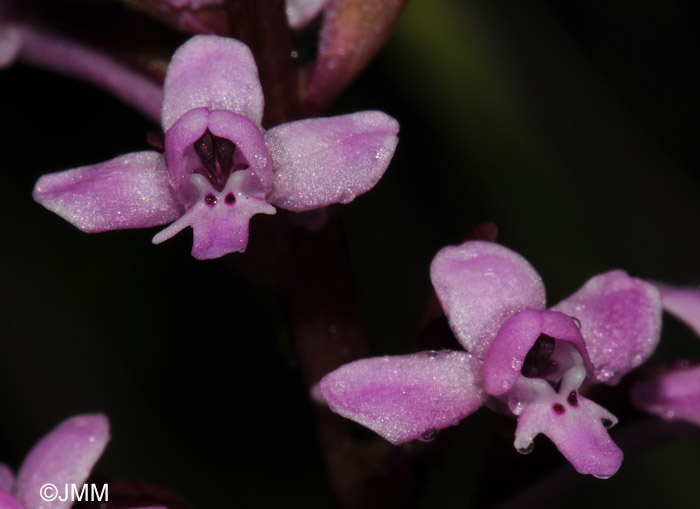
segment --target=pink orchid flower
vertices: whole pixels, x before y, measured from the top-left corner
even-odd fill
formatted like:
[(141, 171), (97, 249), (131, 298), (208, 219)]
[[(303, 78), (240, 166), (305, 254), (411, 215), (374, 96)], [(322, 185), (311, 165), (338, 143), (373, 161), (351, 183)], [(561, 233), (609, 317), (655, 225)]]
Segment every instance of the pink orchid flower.
[[(40, 440), (27, 455), (18, 471), (16, 477), (10, 468), (0, 462), (0, 509), (69, 509), (74, 502), (59, 491), (65, 486), (76, 486), (80, 489), (104, 450), (110, 438), (108, 418), (101, 414), (77, 415), (64, 421)], [(163, 506), (139, 507), (139, 509), (168, 509)]]
[(261, 126), (264, 100), (254, 60), (247, 46), (237, 40), (202, 34), (192, 38), (175, 52), (166, 75), (161, 120), (165, 138), (165, 154), (149, 151), (126, 154), (106, 162), (42, 176), (36, 183), (34, 199), (87, 233), (118, 229), (141, 228), (173, 223), (154, 237), (153, 243), (163, 242), (187, 227), (194, 230), (193, 256), (201, 260), (246, 250), (250, 218), (257, 214), (274, 214), (277, 206), (298, 213), (320, 208), (335, 203), (347, 203), (372, 188), (384, 173), (392, 157), (397, 143), (398, 123), (383, 112), (369, 111), (335, 117), (309, 119), (283, 124), (266, 131)]
[(521, 453), (532, 452), (535, 437), (541, 433), (549, 437), (578, 472), (604, 478), (612, 476), (620, 467), (624, 455), (608, 434), (608, 429), (618, 421), (613, 414), (582, 395), (580, 388), (599, 383), (613, 384), (648, 358), (658, 343), (661, 325), (660, 294), (654, 286), (618, 270), (594, 276), (579, 291), (547, 310), (542, 278), (522, 256), (500, 245), (482, 241), (469, 241), (461, 245), (443, 248), (431, 263), (431, 280), (455, 335), (466, 351), (431, 351), (402, 356), (370, 358), (350, 363), (325, 376), (319, 384), (320, 392), (332, 411), (366, 426), (396, 445), (414, 439), (432, 439), (438, 430), (453, 425), (485, 404), (506, 409), (518, 418), (514, 446)]

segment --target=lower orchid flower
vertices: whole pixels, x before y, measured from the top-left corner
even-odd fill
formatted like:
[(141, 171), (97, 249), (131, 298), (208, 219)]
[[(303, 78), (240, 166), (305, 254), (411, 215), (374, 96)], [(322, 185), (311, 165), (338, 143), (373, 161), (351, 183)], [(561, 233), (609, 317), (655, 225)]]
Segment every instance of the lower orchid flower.
[(103, 163), (42, 176), (36, 184), (34, 199), (85, 232), (151, 227), (176, 221), (153, 238), (154, 243), (163, 242), (188, 226), (194, 230), (193, 257), (200, 259), (217, 258), (229, 253), (246, 251), (249, 223), (254, 214), (274, 214), (277, 207), (300, 212), (321, 208), (334, 203), (347, 203), (374, 186), (387, 168), (397, 144), (398, 122), (382, 112), (369, 111), (329, 118), (307, 119), (280, 125), (266, 131), (261, 126), (264, 100), (255, 62), (247, 46), (235, 39), (200, 35), (192, 38), (175, 52), (166, 75), (161, 120), (164, 133), (165, 154), (149, 151), (127, 154)]
[(648, 358), (658, 343), (661, 325), (661, 307), (659, 293), (653, 285), (631, 277), (619, 270), (594, 276), (580, 290), (550, 309), (545, 308), (545, 290), (539, 275), (523, 257), (499, 244), (470, 240), (459, 246), (442, 248), (431, 264), (431, 279), (451, 327), (465, 351), (428, 351), (405, 356), (369, 358), (350, 363), (323, 377), (318, 388), (331, 410), (366, 426), (396, 445), (414, 439), (432, 439), (439, 429), (454, 425), (483, 405), (505, 409), (518, 418), (514, 445), (521, 454), (531, 452), (538, 433), (546, 435), (578, 472), (604, 478), (612, 476), (620, 467), (624, 455), (608, 434), (608, 429), (617, 422), (616, 416), (582, 395), (581, 388), (598, 383), (613, 384)]
[[(74, 504), (71, 498), (55, 491), (65, 486), (81, 487), (88, 477), (94, 465), (100, 457), (110, 438), (108, 419), (101, 414), (75, 416), (63, 422), (40, 440), (27, 455), (15, 476), (10, 468), (0, 462), (0, 509), (68, 509)], [(168, 509), (163, 506), (149, 506), (139, 505), (137, 509)]]

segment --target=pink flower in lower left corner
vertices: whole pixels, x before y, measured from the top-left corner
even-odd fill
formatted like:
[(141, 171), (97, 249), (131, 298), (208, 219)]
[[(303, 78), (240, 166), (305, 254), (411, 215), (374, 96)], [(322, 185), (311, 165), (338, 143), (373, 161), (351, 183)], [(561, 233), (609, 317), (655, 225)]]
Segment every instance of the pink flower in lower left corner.
[[(102, 454), (110, 438), (108, 418), (101, 414), (77, 415), (61, 423), (38, 442), (27, 455), (15, 476), (10, 468), (0, 462), (0, 509), (69, 509), (73, 504), (72, 497), (66, 497), (63, 489), (75, 486), (79, 492), (95, 464)], [(157, 509), (166, 509), (163, 505)], [(145, 508), (142, 504), (139, 508)]]
[(197, 259), (218, 258), (228, 253), (245, 251), (248, 240), (249, 221), (254, 214), (274, 214), (276, 206), (298, 213), (337, 203), (347, 203), (374, 186), (387, 168), (397, 144), (398, 123), (386, 114), (376, 111), (366, 111), (337, 117), (308, 119), (283, 124), (266, 131), (261, 126), (264, 100), (254, 60), (248, 47), (235, 39), (201, 35), (192, 38), (175, 52), (166, 75), (161, 120), (165, 138), (165, 154), (149, 151), (126, 154), (106, 162), (42, 176), (34, 189), (34, 199), (85, 232), (148, 227), (173, 223), (153, 238), (154, 243), (164, 242), (188, 226), (195, 232), (192, 254)]

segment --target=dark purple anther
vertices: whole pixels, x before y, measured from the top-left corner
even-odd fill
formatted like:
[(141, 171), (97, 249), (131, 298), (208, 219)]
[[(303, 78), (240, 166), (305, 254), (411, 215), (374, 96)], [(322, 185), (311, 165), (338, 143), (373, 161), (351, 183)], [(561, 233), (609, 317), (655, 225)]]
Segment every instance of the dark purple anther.
[(230, 175), (233, 164), (233, 158), (236, 146), (233, 142), (225, 138), (214, 137), (216, 157), (222, 171), (225, 175)]
[(225, 198), (225, 203), (229, 205), (233, 205), (235, 202), (235, 197), (233, 193), (228, 193)]
[(194, 148), (204, 167), (209, 174), (212, 174), (216, 172), (215, 156), (214, 149), (214, 143), (213, 138), (209, 130), (206, 130), (204, 134), (194, 143)]
[(236, 145), (228, 139), (215, 136), (207, 129), (204, 133), (193, 145), (203, 167), (195, 169), (193, 173), (199, 173), (208, 178), (214, 188), (220, 192), (224, 190), (227, 180), (234, 170), (249, 168), (249, 164), (241, 157), (241, 160), (235, 163)]
[(578, 401), (576, 391), (571, 391), (567, 398), (567, 402), (573, 407), (577, 407), (578, 405)]
[(557, 414), (559, 415), (563, 415), (565, 412), (565, 408), (562, 404), (558, 403), (555, 403), (552, 407), (553, 411)]
[(205, 197), (205, 202), (208, 206), (212, 207), (216, 205), (217, 201), (217, 197), (212, 194), (207, 194)]
[(554, 351), (555, 346), (555, 342), (554, 338), (541, 334), (527, 354), (523, 362), (523, 366), (521, 370), (522, 375), (529, 378), (542, 378), (550, 369), (550, 359)]

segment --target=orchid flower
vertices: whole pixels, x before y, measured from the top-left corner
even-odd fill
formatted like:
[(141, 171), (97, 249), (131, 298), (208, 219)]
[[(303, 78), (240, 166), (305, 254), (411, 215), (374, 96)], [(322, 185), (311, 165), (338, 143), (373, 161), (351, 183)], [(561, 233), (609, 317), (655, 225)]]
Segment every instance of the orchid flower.
[(471, 241), (442, 249), (431, 263), (431, 279), (452, 329), (465, 351), (428, 351), (410, 355), (364, 359), (340, 367), (320, 380), (319, 390), (331, 410), (366, 426), (396, 445), (414, 439), (432, 440), (438, 430), (455, 424), (485, 404), (505, 409), (518, 418), (514, 444), (519, 453), (532, 452), (535, 437), (541, 433), (549, 437), (578, 472), (604, 478), (613, 475), (621, 465), (623, 455), (606, 430), (618, 421), (613, 414), (582, 395), (581, 388), (596, 383), (615, 384), (624, 374), (643, 363), (655, 349), (660, 336), (661, 310), (659, 294), (654, 286), (618, 270), (594, 276), (580, 290), (550, 309), (545, 308), (545, 289), (539, 275), (523, 257), (501, 245), (482, 241)]
[[(632, 399), (638, 407), (669, 421), (681, 420), (700, 426), (700, 365), (687, 362), (679, 362), (660, 373), (639, 382), (632, 389)], [(657, 284), (662, 300), (662, 304), (665, 310), (686, 324), (700, 337), (700, 290), (695, 288), (681, 287), (675, 287)]]
[[(32, 449), (24, 460), (15, 477), (11, 469), (0, 462), (0, 509), (66, 509), (72, 506), (72, 500), (59, 501), (56, 491), (43, 490), (49, 484), (61, 489), (65, 486), (82, 486), (109, 441), (109, 422), (103, 414), (77, 415), (64, 421), (40, 440)], [(167, 509), (161, 505), (157, 509)], [(138, 506), (143, 509), (149, 508)]]
[(106, 162), (42, 176), (34, 189), (34, 199), (85, 232), (157, 226), (175, 221), (153, 238), (154, 243), (163, 242), (190, 225), (194, 231), (193, 257), (200, 259), (214, 258), (247, 249), (249, 220), (256, 214), (275, 214), (275, 206), (296, 212), (308, 211), (336, 203), (347, 203), (374, 186), (387, 168), (397, 144), (398, 123), (382, 112), (369, 111), (329, 118), (309, 119), (283, 124), (266, 131), (262, 128), (263, 96), (254, 60), (247, 46), (233, 39), (201, 35), (192, 38), (175, 52), (166, 75), (161, 120), (165, 138), (165, 154), (149, 151), (126, 154)]

